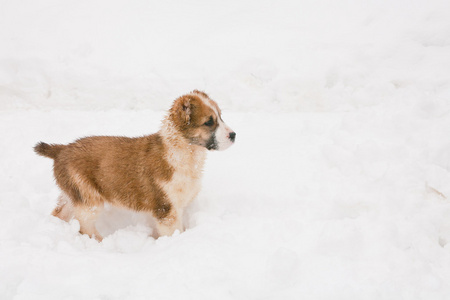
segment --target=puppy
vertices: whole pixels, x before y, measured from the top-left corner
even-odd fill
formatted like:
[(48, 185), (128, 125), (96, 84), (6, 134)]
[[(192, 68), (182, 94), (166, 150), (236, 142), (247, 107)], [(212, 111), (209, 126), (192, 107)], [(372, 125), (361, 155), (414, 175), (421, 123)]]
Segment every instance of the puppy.
[(103, 207), (105, 202), (137, 211), (143, 211), (152, 214), (156, 220), (157, 229), (160, 236), (173, 234), (175, 230), (183, 231), (182, 218), (184, 209), (196, 196), (200, 189), (200, 182), (207, 150), (225, 150), (234, 143), (236, 135), (222, 120), (221, 111), (215, 101), (211, 100), (204, 92), (196, 90), (175, 100), (163, 122), (160, 131), (151, 135), (135, 138), (108, 136), (95, 136), (82, 138), (68, 145), (38, 143), (34, 148), (36, 153), (54, 160), (54, 174), (57, 184), (62, 191), (52, 215), (67, 221), (74, 217), (80, 222), (80, 232), (101, 241), (102, 237), (96, 229), (95, 222)]

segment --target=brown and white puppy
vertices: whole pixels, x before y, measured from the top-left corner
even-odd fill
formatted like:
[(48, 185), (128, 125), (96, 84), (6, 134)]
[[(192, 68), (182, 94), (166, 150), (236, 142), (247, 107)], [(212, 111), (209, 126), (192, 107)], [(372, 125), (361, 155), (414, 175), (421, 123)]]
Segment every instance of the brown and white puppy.
[(175, 230), (183, 231), (182, 218), (184, 209), (196, 196), (200, 189), (200, 181), (207, 150), (224, 150), (233, 144), (236, 134), (223, 122), (218, 105), (203, 92), (196, 90), (175, 100), (168, 114), (164, 119), (160, 131), (151, 135), (135, 138), (107, 136), (95, 136), (83, 138), (67, 145), (39, 143), (34, 147), (36, 153), (54, 159), (54, 174), (56, 182), (62, 191), (57, 205), (52, 214), (66, 221), (74, 217), (79, 221), (81, 233), (93, 236), (98, 240), (103, 239), (95, 227), (95, 222), (103, 207), (105, 202), (137, 211), (149, 212), (156, 218), (159, 235), (172, 235)]

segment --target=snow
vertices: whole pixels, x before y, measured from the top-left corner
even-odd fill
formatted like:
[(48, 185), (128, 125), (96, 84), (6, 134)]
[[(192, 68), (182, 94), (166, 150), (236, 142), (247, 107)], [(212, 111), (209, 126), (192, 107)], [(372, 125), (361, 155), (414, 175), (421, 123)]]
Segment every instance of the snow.
[[(0, 150), (0, 263), (0, 299), (446, 299), (450, 293), (450, 9), (449, 1), (226, 1), (87, 1), (0, 1), (0, 123), (2, 143)], [(36, 142), (68, 143), (79, 137), (93, 135), (116, 135), (137, 136), (158, 131), (162, 117), (175, 98), (195, 88), (204, 90), (221, 105), (225, 122), (237, 132), (236, 144), (225, 151), (208, 153), (202, 190), (185, 214), (187, 231), (154, 240), (152, 219), (145, 215), (109, 207), (99, 222), (98, 230), (106, 236), (101, 244), (80, 234), (77, 220), (66, 223), (50, 215), (59, 193), (52, 177), (51, 160), (34, 155), (32, 148)]]

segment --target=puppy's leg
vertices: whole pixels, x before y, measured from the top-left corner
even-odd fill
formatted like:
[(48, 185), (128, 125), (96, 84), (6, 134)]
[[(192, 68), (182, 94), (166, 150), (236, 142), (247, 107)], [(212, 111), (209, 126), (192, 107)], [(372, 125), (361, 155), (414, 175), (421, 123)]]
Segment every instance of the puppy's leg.
[(78, 205), (74, 207), (74, 212), (75, 218), (79, 221), (80, 225), (80, 234), (88, 234), (90, 238), (94, 237), (98, 242), (102, 241), (102, 237), (97, 230), (95, 226), (95, 223), (99, 214), (100, 214), (103, 208), (103, 204), (100, 208), (99, 206), (93, 207), (89, 207), (82, 205)]
[(57, 207), (53, 210), (52, 215), (61, 219), (67, 222), (71, 220), (72, 219), (74, 215), (73, 206), (71, 199), (63, 192), (62, 191), (60, 195), (58, 198), (58, 202)]
[(155, 216), (157, 220), (157, 228), (159, 236), (170, 236), (176, 231), (174, 230), (179, 230), (181, 233), (183, 230), (183, 226), (182, 219), (183, 211), (181, 210), (171, 209), (169, 213), (168, 214), (164, 216), (160, 216), (156, 215)]

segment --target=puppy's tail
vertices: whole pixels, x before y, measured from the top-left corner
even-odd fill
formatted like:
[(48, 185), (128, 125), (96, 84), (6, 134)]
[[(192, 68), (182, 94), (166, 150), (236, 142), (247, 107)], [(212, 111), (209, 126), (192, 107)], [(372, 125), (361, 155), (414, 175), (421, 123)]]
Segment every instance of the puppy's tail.
[(64, 147), (64, 145), (54, 144), (48, 144), (43, 142), (39, 142), (34, 148), (34, 151), (39, 155), (54, 159), (57, 157), (60, 152)]

